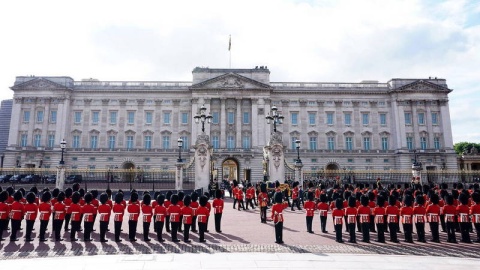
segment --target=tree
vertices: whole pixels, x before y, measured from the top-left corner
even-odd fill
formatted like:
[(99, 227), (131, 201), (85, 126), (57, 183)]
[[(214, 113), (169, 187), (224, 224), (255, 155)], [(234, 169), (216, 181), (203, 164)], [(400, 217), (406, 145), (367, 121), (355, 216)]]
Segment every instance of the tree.
[(468, 152), (474, 147), (480, 152), (480, 143), (466, 142), (461, 142), (454, 144), (454, 149), (457, 155), (461, 155), (465, 152), (469, 153)]

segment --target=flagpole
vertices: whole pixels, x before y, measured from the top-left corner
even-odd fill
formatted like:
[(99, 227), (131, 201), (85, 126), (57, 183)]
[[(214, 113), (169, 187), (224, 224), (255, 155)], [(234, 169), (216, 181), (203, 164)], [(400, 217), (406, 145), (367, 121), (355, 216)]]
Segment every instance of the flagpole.
[(229, 48), (228, 46), (229, 54), (229, 69), (231, 69), (231, 34), (229, 37)]

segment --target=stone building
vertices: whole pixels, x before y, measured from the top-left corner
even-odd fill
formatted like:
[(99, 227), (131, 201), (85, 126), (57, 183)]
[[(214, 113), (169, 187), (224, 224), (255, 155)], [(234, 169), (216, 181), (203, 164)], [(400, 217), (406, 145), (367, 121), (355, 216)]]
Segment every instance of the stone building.
[(0, 108), (0, 168), (3, 167), (4, 159), (4, 153), (6, 149), (7, 143), (8, 145), (8, 140), (10, 124), (12, 108), (13, 101), (14, 100), (10, 99), (9, 100), (5, 100), (1, 101)]
[[(255, 182), (263, 178), (263, 149), (269, 142), (273, 129), (265, 120), (274, 105), (284, 117), (283, 124), (277, 124), (277, 131), (285, 147), (285, 163), (292, 164), (300, 155), (304, 171), (335, 170), (390, 170), (411, 168), (414, 152), (427, 170), (457, 169), (457, 161), (453, 147), (448, 98), (450, 92), (445, 79), (432, 78), (418, 79), (392, 79), (388, 82), (364, 81), (357, 83), (303, 82), (270, 82), (270, 70), (266, 66), (249, 69), (216, 69), (197, 67), (192, 71), (193, 81), (101, 81), (94, 79), (76, 81), (69, 77), (17, 77), (13, 86), (14, 98), (8, 145), (5, 155), (5, 166), (39, 167), (55, 167), (60, 159), (60, 140), (66, 139), (65, 163), (67, 167), (83, 169), (117, 168), (174, 169), (178, 154), (177, 138), (183, 139), (182, 157), (187, 162), (192, 159), (197, 136), (202, 134), (201, 125), (194, 122), (194, 118), (203, 104), (211, 116), (211, 123), (205, 123), (205, 133), (209, 136), (213, 152), (210, 166), (215, 177), (219, 179), (247, 179)], [(295, 140), (301, 140), (301, 145), (297, 152)]]

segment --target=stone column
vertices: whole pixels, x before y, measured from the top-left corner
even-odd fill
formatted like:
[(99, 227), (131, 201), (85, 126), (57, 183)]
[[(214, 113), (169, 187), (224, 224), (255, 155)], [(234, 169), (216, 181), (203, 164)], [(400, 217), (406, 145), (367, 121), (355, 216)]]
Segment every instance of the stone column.
[(59, 165), (57, 168), (56, 185), (55, 185), (57, 189), (64, 190), (65, 178), (65, 165)]
[(300, 188), (301, 186), (303, 190), (303, 173), (302, 169), (303, 165), (301, 162), (295, 162), (295, 181), (298, 181), (300, 184)]
[(226, 105), (226, 100), (225, 98), (221, 98), (221, 102), (220, 119), (220, 132), (221, 130), (220, 139), (220, 148), (226, 148), (226, 128), (227, 124)]
[(235, 148), (240, 149), (238, 148), (242, 148), (242, 143), (241, 145), (242, 137), (242, 128), (241, 130), (242, 124), (242, 113), (241, 106), (242, 100), (241, 98), (237, 98), (236, 101), (236, 124), (235, 122), (236, 129)]
[(202, 189), (205, 191), (208, 190), (208, 187), (210, 179), (210, 171), (211, 149), (210, 141), (208, 135), (203, 134), (198, 136), (194, 147), (195, 149), (195, 190)]
[(281, 136), (276, 133), (272, 133), (271, 138), (269, 145), (265, 147), (266, 155), (268, 158), (268, 173), (270, 181), (278, 181), (283, 184), (285, 180), (284, 149), (284, 145), (283, 147)]
[(175, 183), (175, 189), (177, 192), (181, 190), (183, 190), (183, 162), (177, 162), (176, 165)]

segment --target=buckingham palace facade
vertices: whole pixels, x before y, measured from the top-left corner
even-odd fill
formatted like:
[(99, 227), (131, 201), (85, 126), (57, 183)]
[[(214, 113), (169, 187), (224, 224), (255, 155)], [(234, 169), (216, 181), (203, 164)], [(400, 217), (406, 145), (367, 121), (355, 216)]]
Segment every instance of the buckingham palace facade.
[[(410, 169), (414, 158), (418, 158), (427, 170), (457, 169), (457, 161), (453, 146), (448, 99), (449, 90), (445, 79), (434, 78), (414, 79), (392, 79), (387, 82), (367, 81), (355, 83), (303, 82), (270, 82), (270, 70), (266, 66), (249, 69), (217, 69), (198, 67), (192, 71), (193, 81), (103, 81), (92, 79), (76, 81), (69, 77), (53, 77), (19, 76), (11, 88), (14, 92), (9, 138), (5, 156), (5, 167), (32, 167), (53, 168), (58, 165), (61, 153), (60, 142), (64, 139), (67, 143), (65, 151), (65, 164), (68, 168), (87, 169), (117, 168), (174, 169), (179, 151), (187, 163), (192, 158), (197, 136), (202, 133), (201, 124), (195, 124), (194, 117), (203, 105), (212, 119), (204, 127), (213, 149), (211, 166), (219, 179), (243, 179), (257, 181), (262, 178), (264, 147), (268, 144), (273, 131), (273, 125), (267, 124), (266, 117), (275, 108), (285, 119), (275, 127), (285, 146), (285, 163), (293, 163), (299, 154), (305, 171), (328, 170), (387, 170)], [(179, 138), (184, 141), (181, 149), (176, 145)], [(298, 139), (302, 143), (297, 152), (295, 143)]]

